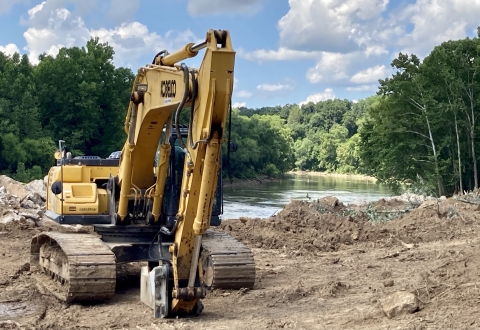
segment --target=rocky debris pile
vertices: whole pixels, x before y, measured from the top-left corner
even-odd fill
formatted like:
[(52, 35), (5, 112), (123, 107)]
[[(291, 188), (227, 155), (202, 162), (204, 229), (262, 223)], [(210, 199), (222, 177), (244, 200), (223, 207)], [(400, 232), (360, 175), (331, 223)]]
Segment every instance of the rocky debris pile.
[(46, 188), (43, 180), (35, 180), (27, 184), (16, 181), (6, 176), (2, 175), (0, 178), (0, 224), (6, 224), (12, 222), (19, 222), (28, 224), (34, 226), (38, 225), (42, 220), (45, 209), (46, 195)]

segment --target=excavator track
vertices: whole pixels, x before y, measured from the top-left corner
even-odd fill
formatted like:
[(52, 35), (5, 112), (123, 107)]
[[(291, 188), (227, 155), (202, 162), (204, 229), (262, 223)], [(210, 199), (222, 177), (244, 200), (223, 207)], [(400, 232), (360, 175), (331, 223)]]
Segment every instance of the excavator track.
[(203, 249), (201, 257), (204, 281), (206, 285), (212, 289), (230, 289), (253, 288), (255, 281), (255, 263), (253, 254), (247, 246), (225, 233), (209, 230), (203, 235), (202, 244)]
[(39, 234), (32, 238), (31, 247), (31, 270), (40, 270), (44, 274), (37, 274), (38, 284), (61, 300), (66, 302), (99, 301), (111, 298), (115, 294), (116, 276), (116, 263), (114, 254), (96, 235), (69, 233), (48, 232)]

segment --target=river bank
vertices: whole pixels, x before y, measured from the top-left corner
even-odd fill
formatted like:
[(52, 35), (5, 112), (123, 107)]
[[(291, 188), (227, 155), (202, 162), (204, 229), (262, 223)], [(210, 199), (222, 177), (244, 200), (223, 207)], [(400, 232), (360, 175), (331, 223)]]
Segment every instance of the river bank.
[(361, 174), (348, 174), (344, 173), (324, 172), (323, 172), (301, 171), (291, 171), (286, 174), (293, 175), (303, 175), (316, 176), (335, 177), (352, 179), (370, 181), (374, 183), (378, 180), (374, 177), (373, 177)]
[(243, 187), (253, 185), (258, 185), (271, 182), (279, 182), (283, 180), (285, 180), (291, 177), (288, 173), (286, 176), (278, 178), (270, 178), (266, 176), (259, 176), (253, 179), (244, 179), (232, 178), (232, 182), (227, 176), (227, 178), (223, 178), (223, 187), (232, 187), (230, 188)]
[(226, 187), (234, 187), (232, 188), (248, 186), (254, 184), (260, 184), (272, 182), (279, 182), (285, 180), (290, 179), (295, 176), (302, 176), (300, 175), (317, 177), (321, 176), (323, 177), (342, 178), (363, 181), (367, 181), (372, 183), (376, 183), (377, 179), (373, 177), (361, 174), (350, 174), (340, 173), (324, 172), (302, 171), (290, 171), (282, 176), (277, 178), (273, 178), (265, 176), (259, 176), (253, 179), (244, 179), (232, 178), (232, 183), (228, 177), (223, 179), (223, 186)]

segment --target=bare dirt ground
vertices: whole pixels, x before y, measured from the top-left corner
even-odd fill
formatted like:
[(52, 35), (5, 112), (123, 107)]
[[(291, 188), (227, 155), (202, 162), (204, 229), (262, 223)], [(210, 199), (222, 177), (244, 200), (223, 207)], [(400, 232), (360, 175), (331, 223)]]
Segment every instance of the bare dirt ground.
[[(111, 301), (95, 305), (66, 305), (37, 289), (33, 275), (29, 270), (29, 243), (32, 236), (41, 230), (50, 230), (24, 222), (11, 222), (0, 226), (0, 329), (282, 329), (480, 329), (479, 315), (480, 311), (480, 215), (478, 198), (465, 201), (454, 199), (426, 201), (420, 206), (410, 210), (411, 205), (397, 200), (381, 200), (368, 207), (346, 208), (333, 197), (314, 202), (293, 201), (274, 217), (267, 219), (241, 219), (224, 221), (220, 229), (236, 237), (250, 246), (254, 252), (257, 266), (257, 281), (253, 290), (226, 291), (211, 291), (204, 300), (205, 310), (199, 317), (185, 317), (162, 320), (154, 320), (152, 311), (139, 301), (139, 271), (135, 265), (119, 266), (117, 292)], [(399, 292), (412, 292), (419, 305), (415, 312), (388, 318), (382, 308), (382, 302), (390, 293)], [(392, 221), (383, 221), (386, 215), (397, 216)]]

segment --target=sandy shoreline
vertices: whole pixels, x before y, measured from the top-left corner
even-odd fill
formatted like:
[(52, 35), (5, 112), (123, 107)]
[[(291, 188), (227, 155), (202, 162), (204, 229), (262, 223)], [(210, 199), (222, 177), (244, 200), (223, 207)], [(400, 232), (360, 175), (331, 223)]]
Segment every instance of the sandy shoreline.
[(254, 179), (243, 179), (233, 178), (232, 182), (231, 184), (229, 178), (223, 178), (223, 186), (226, 187), (241, 187), (241, 186), (261, 184), (269, 182), (276, 182), (281, 181), (287, 179), (292, 176), (299, 175), (319, 176), (332, 177), (345, 178), (349, 179), (354, 180), (368, 181), (374, 183), (377, 181), (376, 178), (370, 176), (359, 174), (351, 174), (333, 173), (321, 172), (299, 171), (291, 171), (287, 172), (283, 178), (269, 178), (262, 176), (260, 176)]
[(350, 174), (338, 173), (322, 172), (300, 171), (291, 171), (286, 174), (293, 175), (304, 175), (317, 176), (336, 177), (340, 177), (349, 178), (357, 180), (363, 180), (375, 182), (378, 180), (374, 177), (369, 176), (361, 174)]

